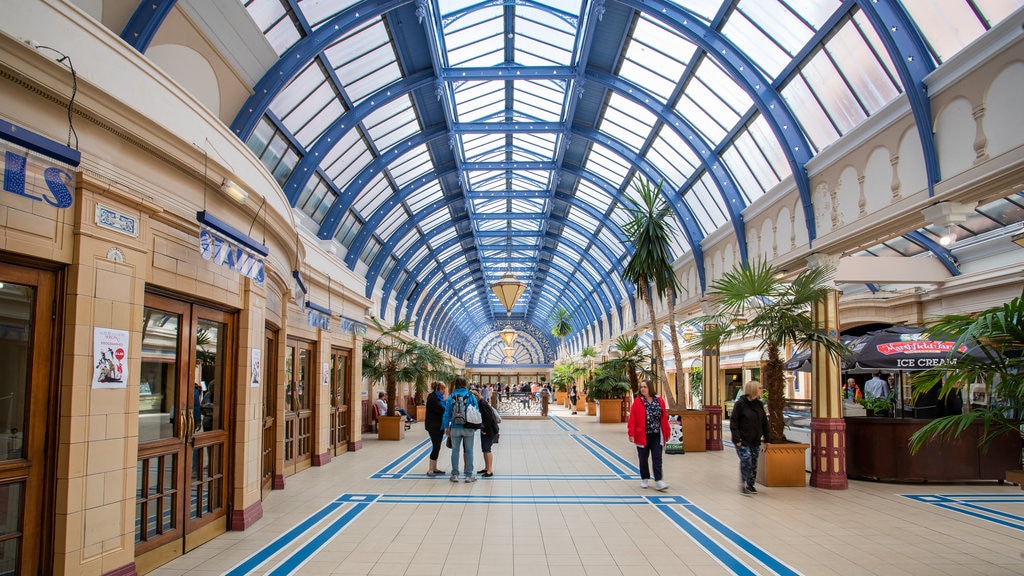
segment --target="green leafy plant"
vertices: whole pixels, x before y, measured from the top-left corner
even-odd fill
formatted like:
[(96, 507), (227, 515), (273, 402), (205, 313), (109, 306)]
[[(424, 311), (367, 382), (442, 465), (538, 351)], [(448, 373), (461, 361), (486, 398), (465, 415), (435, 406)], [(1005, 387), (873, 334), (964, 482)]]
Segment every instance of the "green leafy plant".
[[(977, 407), (965, 413), (937, 418), (915, 432), (910, 439), (911, 452), (916, 452), (928, 441), (935, 438), (954, 438), (975, 423), (981, 423), (983, 429), (980, 439), (982, 446), (987, 447), (997, 437), (1008, 432), (1024, 435), (1021, 428), (1024, 411), (1024, 290), (1021, 295), (1000, 306), (993, 307), (971, 316), (959, 315), (947, 315), (931, 324), (927, 331), (930, 336), (956, 341), (952, 351), (944, 363), (917, 374), (913, 382), (913, 394), (915, 398), (940, 385), (938, 397), (943, 398), (950, 394), (959, 394), (962, 388), (970, 384), (982, 384), (990, 401), (987, 406)], [(977, 353), (968, 355), (959, 351), (966, 347), (977, 347)]]
[(693, 405), (698, 406), (702, 404), (703, 392), (703, 371), (702, 367), (694, 367), (690, 368), (690, 387)]
[(573, 318), (569, 312), (563, 307), (558, 307), (549, 318), (549, 322), (551, 326), (550, 334), (560, 339), (563, 352), (567, 354), (565, 346), (565, 338), (571, 334), (573, 330), (572, 325)]
[[(647, 351), (639, 342), (639, 335), (620, 335), (616, 340), (617, 357), (607, 360), (599, 365), (607, 372), (611, 371), (622, 376), (624, 380), (628, 382), (631, 390), (634, 395), (639, 392), (639, 383), (641, 379), (653, 379), (653, 373), (648, 366), (650, 357)], [(652, 388), (652, 393), (657, 393), (657, 387)]]
[(399, 382), (415, 383), (422, 379), (425, 385), (427, 380), (450, 372), (451, 368), (444, 354), (433, 346), (410, 339), (404, 334), (413, 326), (410, 320), (402, 320), (387, 328), (376, 318), (370, 319), (380, 334), (375, 340), (364, 341), (362, 355), (362, 375), (372, 382), (384, 382), (388, 415), (392, 414), (396, 406), (397, 387)]
[(623, 375), (613, 367), (610, 368), (603, 365), (595, 370), (593, 379), (588, 383), (587, 396), (588, 401), (594, 400), (613, 399), (620, 399), (626, 397), (630, 390), (630, 385)]
[(769, 441), (773, 443), (785, 442), (784, 428), (785, 382), (781, 352), (788, 343), (800, 348), (809, 348), (817, 344), (838, 360), (849, 350), (840, 341), (821, 332), (811, 316), (811, 305), (828, 297), (832, 289), (831, 278), (834, 271), (826, 266), (807, 268), (788, 283), (780, 282), (781, 272), (762, 260), (733, 268), (714, 282), (706, 298), (718, 312), (693, 321), (706, 326), (689, 346), (693, 350), (714, 349), (735, 336), (757, 339), (767, 355), (761, 375), (762, 383), (768, 395)]
[(882, 397), (863, 398), (857, 402), (874, 415), (887, 415), (892, 405), (892, 394), (888, 395), (890, 396)]

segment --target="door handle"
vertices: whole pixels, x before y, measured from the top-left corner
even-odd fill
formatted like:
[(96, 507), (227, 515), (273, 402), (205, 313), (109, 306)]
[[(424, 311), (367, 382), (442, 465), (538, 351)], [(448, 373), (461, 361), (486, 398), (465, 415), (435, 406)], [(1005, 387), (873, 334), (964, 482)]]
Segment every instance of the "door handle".
[(195, 427), (195, 423), (194, 414), (188, 410), (186, 419), (187, 421), (187, 432), (185, 438), (185, 442), (187, 443), (191, 442), (194, 438)]
[(187, 412), (184, 408), (180, 408), (178, 412), (178, 420), (179, 432), (183, 440), (187, 437)]

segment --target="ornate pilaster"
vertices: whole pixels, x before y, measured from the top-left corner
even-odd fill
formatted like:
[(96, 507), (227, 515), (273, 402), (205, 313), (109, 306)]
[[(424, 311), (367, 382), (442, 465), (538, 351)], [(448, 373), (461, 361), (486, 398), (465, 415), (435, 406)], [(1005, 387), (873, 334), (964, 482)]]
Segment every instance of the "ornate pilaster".
[[(724, 384), (720, 376), (720, 359), (719, 346), (704, 349), (702, 353), (703, 377), (703, 387), (704, 395), (703, 402), (704, 408), (708, 413), (706, 423), (706, 450), (723, 450), (722, 432), (723, 416), (722, 398), (724, 394)], [(705, 325), (706, 329), (714, 325)]]
[[(811, 352), (812, 380), (811, 467), (810, 485), (818, 488), (835, 489), (844, 489), (848, 488), (845, 461), (845, 423), (843, 419), (840, 359), (830, 354), (821, 346), (813, 346)], [(831, 338), (838, 339), (838, 291), (832, 290), (825, 298), (812, 306), (812, 317), (819, 331), (825, 333)], [(829, 265), (833, 267), (836, 259), (827, 256), (812, 259), (811, 265)]]

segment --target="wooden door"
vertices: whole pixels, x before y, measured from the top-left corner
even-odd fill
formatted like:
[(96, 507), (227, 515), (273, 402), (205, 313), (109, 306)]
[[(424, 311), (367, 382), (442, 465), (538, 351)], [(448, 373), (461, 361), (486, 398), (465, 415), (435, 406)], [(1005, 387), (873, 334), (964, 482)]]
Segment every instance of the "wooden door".
[(229, 487), (230, 410), (235, 361), (235, 322), (232, 314), (162, 296), (148, 294), (144, 310), (140, 375), (139, 444), (137, 476), (136, 531), (136, 564), (140, 572), (145, 572), (210, 540), (227, 530), (227, 491)]
[(52, 533), (52, 502), (44, 496), (53, 492), (53, 462), (47, 460), (46, 434), (55, 420), (52, 410), (57, 402), (50, 402), (54, 389), (52, 368), (59, 356), (59, 348), (54, 341), (54, 303), (56, 278), (54, 273), (0, 263), (0, 519), (0, 574), (47, 574), (52, 566), (52, 551), (48, 549)]
[(277, 331), (267, 328), (265, 332), (265, 342), (261, 355), (261, 380), (263, 411), (263, 424), (261, 454), (261, 492), (263, 498), (274, 488), (275, 466), (277, 455), (276, 415), (277, 405), (277, 372), (276, 368), (277, 352)]
[(330, 449), (335, 456), (347, 451), (350, 438), (351, 424), (350, 420), (352, 411), (350, 410), (351, 394), (350, 383), (351, 351), (346, 349), (333, 348), (331, 356), (330, 399)]
[(313, 364), (315, 345), (309, 342), (288, 338), (285, 351), (285, 454), (285, 474), (290, 475), (307, 468), (311, 466), (312, 443), (314, 426), (314, 415), (311, 409), (313, 389)]

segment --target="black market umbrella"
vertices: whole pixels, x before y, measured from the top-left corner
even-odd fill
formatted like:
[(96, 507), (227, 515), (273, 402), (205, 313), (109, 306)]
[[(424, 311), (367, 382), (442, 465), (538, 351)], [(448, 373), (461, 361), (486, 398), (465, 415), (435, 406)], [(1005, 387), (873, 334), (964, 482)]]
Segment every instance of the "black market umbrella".
[[(811, 372), (811, 349), (797, 349), (794, 353), (786, 362), (784, 366), (785, 370), (790, 371)], [(840, 342), (848, 346), (856, 337), (852, 336), (840, 335)], [(845, 368), (848, 359), (844, 358), (843, 363)]]
[(975, 349), (962, 344), (958, 346), (956, 341), (925, 335), (922, 327), (895, 326), (871, 332), (857, 338), (849, 345), (854, 352), (849, 360), (851, 370), (920, 371), (942, 364), (950, 358), (966, 354), (981, 354)]

